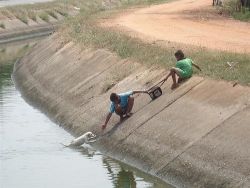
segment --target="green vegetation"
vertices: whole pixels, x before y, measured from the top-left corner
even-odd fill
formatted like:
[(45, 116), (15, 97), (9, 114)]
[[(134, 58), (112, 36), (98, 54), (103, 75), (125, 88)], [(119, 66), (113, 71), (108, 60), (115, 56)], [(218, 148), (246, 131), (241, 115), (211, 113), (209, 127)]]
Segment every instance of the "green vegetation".
[[(221, 52), (193, 46), (170, 42), (166, 44), (159, 44), (159, 42), (149, 43), (136, 38), (131, 37), (121, 32), (107, 28), (102, 27), (98, 24), (103, 20), (112, 17), (128, 8), (136, 6), (139, 7), (166, 2), (169, 0), (119, 0), (103, 3), (102, 0), (59, 0), (51, 3), (31, 5), (28, 5), (17, 7), (27, 11), (28, 11), (31, 6), (33, 11), (45, 21), (48, 21), (49, 15), (51, 15), (50, 11), (66, 16), (76, 7), (80, 9), (80, 13), (74, 17), (68, 17), (60, 32), (64, 37), (65, 41), (73, 40), (84, 48), (88, 47), (93, 48), (104, 48), (115, 53), (120, 57), (135, 61), (149, 67), (153, 66), (162, 67), (168, 69), (175, 65), (174, 53), (177, 49), (181, 49), (185, 52), (186, 56), (191, 57), (196, 63), (200, 65), (203, 70), (204, 71), (195, 73), (202, 76), (206, 76), (217, 79), (222, 79), (232, 81), (236, 81), (243, 84), (250, 84), (250, 55), (225, 52)], [(103, 89), (106, 90), (110, 88), (118, 79), (112, 78)], [(232, 68), (228, 66), (227, 62), (235, 62), (237, 65)], [(32, 19), (32, 15), (27, 12), (27, 16)], [(9, 8), (7, 12), (11, 12)]]
[(47, 13), (52, 17), (56, 19), (58, 19), (58, 17), (54, 10), (48, 10)]
[(5, 24), (4, 23), (0, 23), (0, 27), (3, 29), (5, 29)]
[(24, 23), (28, 25), (28, 19), (27, 12), (26, 11), (18, 10), (13, 10), (13, 13), (15, 17)]
[(56, 19), (58, 19), (58, 17), (57, 13), (65, 17), (69, 15), (70, 12), (75, 11), (74, 6), (75, 5), (81, 4), (85, 1), (83, 0), (77, 0), (79, 1), (73, 0), (58, 0), (56, 1), (43, 3), (29, 4), (20, 5), (5, 7), (0, 8), (0, 14), (10, 19), (16, 18), (22, 21), (23, 23), (28, 24), (28, 20), (29, 18), (36, 22), (37, 22), (37, 18), (38, 16), (42, 18), (46, 23), (49, 19), (49, 18), (48, 14)]
[(11, 82), (6, 82), (6, 80), (11, 78), (11, 75), (14, 63), (24, 55), (30, 47), (29, 45), (26, 45), (19, 48), (13, 52), (12, 50), (6, 50), (6, 48), (0, 48), (0, 90), (1, 88), (1, 87), (10, 83)]
[(13, 13), (12, 15), (7, 9), (3, 8), (0, 9), (2, 11), (0, 11), (2, 15), (10, 19), (14, 18), (13, 17)]
[(238, 0), (227, 0), (226, 2), (225, 0), (223, 7), (221, 8), (223, 12), (233, 16), (236, 19), (244, 21), (250, 21), (250, 7), (245, 7), (240, 4)]
[(55, 11), (61, 15), (65, 17), (69, 16), (68, 15), (68, 14), (64, 9), (56, 8)]
[[(134, 0), (129, 1), (122, 1), (115, 9), (107, 10), (99, 4), (86, 6), (82, 9), (80, 14), (73, 18), (70, 18), (65, 24), (61, 32), (64, 36), (65, 40), (72, 40), (84, 47), (99, 48), (105, 48), (115, 53), (122, 58), (126, 58), (143, 64), (147, 66), (160, 66), (168, 69), (175, 64), (174, 52), (178, 49), (183, 49), (186, 55), (191, 58), (202, 67), (203, 71), (201, 73), (196, 71), (196, 73), (202, 76), (206, 76), (217, 79), (222, 79), (232, 81), (236, 81), (243, 84), (250, 84), (250, 54), (241, 54), (211, 50), (203, 48), (175, 43), (170, 43), (162, 45), (155, 43), (148, 43), (136, 38), (131, 37), (121, 32), (106, 28), (100, 27), (98, 23), (99, 21), (113, 16), (117, 13), (121, 12), (123, 9), (133, 5), (147, 5), (151, 3), (156, 3), (163, 2), (158, 0), (152, 1), (142, 0), (138, 1)], [(230, 68), (226, 62), (237, 62), (237, 66)]]
[(246, 11), (245, 13), (243, 12), (235, 12), (232, 14), (234, 18), (239, 20), (246, 21), (250, 21), (250, 11)]
[(47, 12), (41, 12), (39, 15), (40, 18), (46, 22), (49, 22), (49, 16)]
[(36, 22), (37, 22), (37, 16), (35, 12), (36, 11), (30, 10), (26, 12), (28, 13), (27, 14), (29, 18)]

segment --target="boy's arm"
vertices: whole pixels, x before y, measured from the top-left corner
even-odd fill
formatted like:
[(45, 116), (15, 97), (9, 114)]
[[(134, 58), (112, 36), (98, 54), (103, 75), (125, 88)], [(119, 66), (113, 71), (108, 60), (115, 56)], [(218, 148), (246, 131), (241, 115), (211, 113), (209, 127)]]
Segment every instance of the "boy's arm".
[(102, 125), (102, 129), (105, 129), (107, 125), (107, 124), (110, 119), (112, 115), (112, 114), (113, 113), (109, 112), (106, 117), (105, 123)]
[(198, 70), (202, 71), (200, 67), (196, 64), (192, 62), (192, 65), (198, 69)]
[(143, 93), (149, 93), (146, 91), (141, 91), (137, 90), (139, 91), (132, 91), (132, 94)]

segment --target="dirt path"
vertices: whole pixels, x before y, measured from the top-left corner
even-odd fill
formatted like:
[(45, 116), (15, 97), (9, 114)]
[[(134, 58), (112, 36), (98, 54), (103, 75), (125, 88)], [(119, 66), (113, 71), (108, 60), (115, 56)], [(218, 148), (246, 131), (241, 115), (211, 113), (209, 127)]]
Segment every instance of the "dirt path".
[(181, 0), (165, 4), (153, 6), (137, 10), (121, 16), (112, 21), (111, 25), (120, 27), (138, 34), (145, 39), (161, 40), (195, 45), (196, 46), (206, 47), (212, 49), (242, 53), (250, 53), (250, 23), (242, 22), (221, 16), (213, 11), (210, 0)]

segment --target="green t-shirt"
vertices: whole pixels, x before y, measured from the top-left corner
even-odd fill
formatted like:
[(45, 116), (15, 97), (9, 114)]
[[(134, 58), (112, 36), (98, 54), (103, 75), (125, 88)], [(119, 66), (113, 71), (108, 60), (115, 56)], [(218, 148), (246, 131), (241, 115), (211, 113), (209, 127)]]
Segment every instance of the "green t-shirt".
[(187, 58), (177, 61), (176, 66), (177, 69), (178, 67), (181, 71), (181, 78), (187, 78), (191, 77), (193, 72), (192, 69), (192, 60), (188, 58)]

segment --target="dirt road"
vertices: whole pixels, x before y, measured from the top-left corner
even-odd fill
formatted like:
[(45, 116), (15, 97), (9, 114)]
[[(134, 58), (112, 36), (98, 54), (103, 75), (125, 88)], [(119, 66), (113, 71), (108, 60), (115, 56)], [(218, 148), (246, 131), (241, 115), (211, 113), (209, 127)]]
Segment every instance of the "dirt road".
[(135, 32), (145, 39), (160, 40), (189, 44), (197, 46), (206, 47), (212, 49), (234, 52), (241, 53), (250, 53), (250, 23), (242, 22), (221, 16), (214, 11), (211, 5), (211, 0), (182, 0), (178, 1), (174, 1), (166, 4), (152, 6), (148, 8), (139, 9), (120, 16), (114, 20), (113, 19), (111, 24), (127, 30)]

